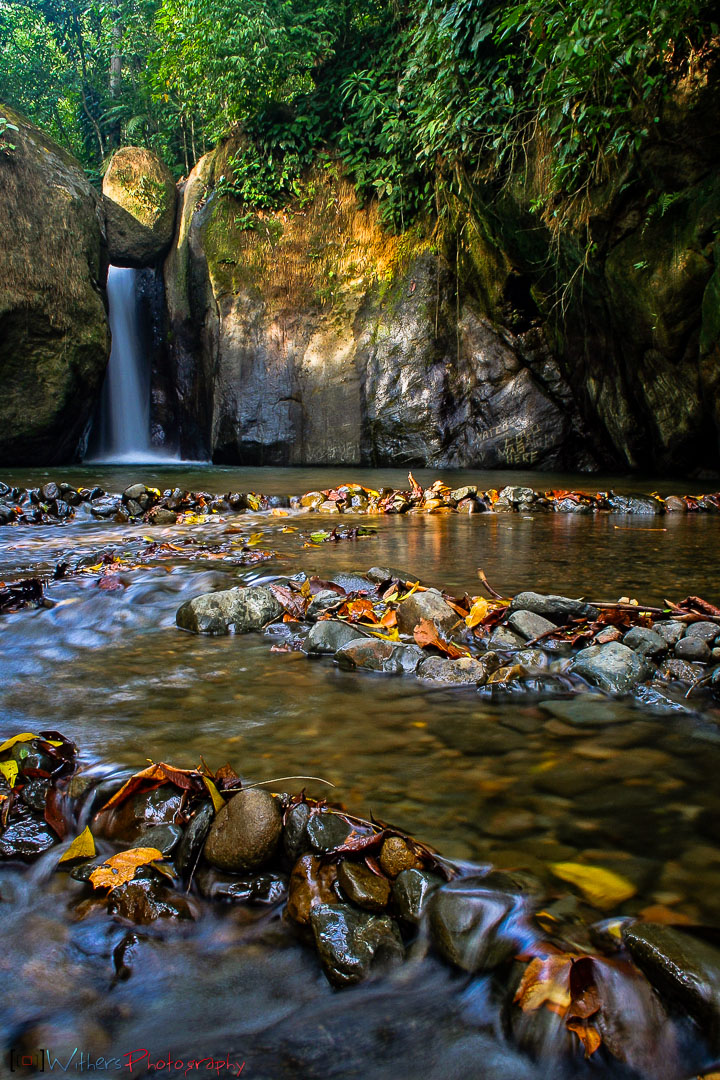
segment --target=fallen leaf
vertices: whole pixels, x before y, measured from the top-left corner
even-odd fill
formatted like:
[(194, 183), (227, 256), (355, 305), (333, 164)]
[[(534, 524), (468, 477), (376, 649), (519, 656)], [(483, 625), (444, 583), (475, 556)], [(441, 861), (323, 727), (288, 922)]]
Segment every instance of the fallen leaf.
[(220, 811), (225, 806), (225, 802), (219, 792), (214, 782), (208, 777), (204, 776), (203, 778), (204, 782), (212, 801), (216, 813)]
[(96, 847), (89, 825), (75, 839), (67, 850), (58, 860), (58, 864), (65, 862), (73, 861), (77, 859), (86, 859), (93, 858), (96, 854)]
[(423, 618), (416, 626), (413, 634), (415, 642), (421, 647), (434, 647), (442, 653), (452, 659), (469, 656), (469, 651), (441, 638), (437, 628), (433, 622)]
[(588, 901), (598, 908), (605, 909), (621, 903), (635, 895), (637, 889), (630, 881), (616, 873), (604, 868), (569, 862), (551, 863), (551, 870), (560, 879), (578, 887)]
[(599, 1048), (602, 1042), (602, 1038), (597, 1028), (589, 1024), (585, 1020), (575, 1017), (571, 1017), (566, 1020), (566, 1027), (571, 1031), (579, 1038), (585, 1049), (585, 1057), (588, 1058)]
[(149, 848), (135, 848), (120, 852), (107, 860), (91, 874), (89, 880), (94, 888), (108, 888), (112, 890), (132, 880), (140, 867), (164, 858), (159, 848)]
[(37, 734), (31, 733), (21, 733), (10, 738), (0, 745), (0, 753), (1, 753), (13, 747), (16, 743), (21, 742), (30, 741), (39, 737)]
[(0, 762), (0, 774), (2, 774), (7, 782), (10, 788), (14, 787), (18, 776), (19, 770), (17, 762), (13, 760), (9, 760), (4, 762)]
[(568, 953), (535, 958), (528, 964), (513, 1001), (518, 1004), (524, 1012), (536, 1010), (545, 1005), (553, 1011), (560, 1010), (561, 1016), (571, 1004), (570, 975), (573, 959)]
[(481, 623), (491, 609), (490, 602), (483, 598), (476, 598), (473, 603), (469, 613), (465, 620), (467, 626), (471, 629)]

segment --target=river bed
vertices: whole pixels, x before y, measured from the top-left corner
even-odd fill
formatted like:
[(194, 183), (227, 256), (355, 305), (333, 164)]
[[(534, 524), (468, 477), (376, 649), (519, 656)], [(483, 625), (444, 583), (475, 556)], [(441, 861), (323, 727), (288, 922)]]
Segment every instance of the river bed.
[[(478, 567), (505, 596), (527, 588), (599, 600), (629, 596), (649, 604), (693, 594), (720, 601), (720, 536), (714, 515), (668, 515), (652, 519), (562, 515), (403, 516), (361, 519), (378, 532), (355, 541), (304, 547), (304, 535), (328, 523), (320, 515), (256, 513), (189, 526), (133, 526), (77, 520), (61, 526), (0, 528), (0, 580), (52, 572), (58, 561), (131, 545), (142, 536), (179, 545), (173, 557), (120, 573), (120, 587), (107, 592), (91, 574), (50, 584), (51, 609), (24, 610), (0, 619), (0, 735), (52, 728), (75, 740), (88, 764), (98, 772), (142, 768), (149, 758), (192, 768), (203, 757), (213, 769), (228, 761), (245, 778), (319, 775), (336, 785), (330, 797), (357, 813), (389, 821), (456, 860), (530, 871), (543, 878), (554, 861), (600, 863), (630, 879), (637, 888), (623, 915), (659, 906), (698, 923), (720, 926), (719, 712), (712, 704), (658, 713), (635, 703), (609, 703), (595, 724), (574, 727), (550, 703), (427, 689), (413, 680), (348, 672), (298, 653), (274, 653), (260, 636), (205, 638), (183, 633), (174, 626), (177, 606), (198, 593), (305, 571), (329, 580), (334, 573), (388, 565), (459, 594), (479, 592)], [(274, 920), (208, 912), (190, 928), (140, 933), (132, 978), (118, 983), (111, 964), (120, 929), (106, 917), (75, 923), (47, 855), (28, 872), (0, 871), (6, 941), (0, 964), (17, 989), (0, 1007), (7, 1045), (40, 1038), (105, 1056), (148, 1046), (154, 1054), (241, 1055), (248, 1078), (398, 1076), (513, 1078), (586, 1075), (582, 1058), (554, 1057), (552, 1044), (539, 1064), (506, 1038), (486, 978), (458, 978), (427, 957), (389, 980), (341, 993), (330, 990), (310, 955)], [(27, 471), (4, 477), (9, 483), (97, 482), (114, 491), (137, 479), (155, 485), (292, 494), (346, 480), (402, 486), (406, 474), (394, 471), (174, 469), (131, 469)], [(466, 473), (451, 480), (500, 487), (509, 478), (549, 487), (686, 492), (690, 485), (550, 477)], [(211, 546), (241, 538), (277, 556), (254, 567), (238, 567), (218, 558), (184, 556), (181, 541), (189, 534)], [(592, 1075), (635, 1075), (593, 1062)], [(556, 883), (556, 901), (569, 903), (567, 889)], [(308, 793), (327, 796), (324, 785), (309, 783)], [(442, 475), (417, 470), (422, 484)]]

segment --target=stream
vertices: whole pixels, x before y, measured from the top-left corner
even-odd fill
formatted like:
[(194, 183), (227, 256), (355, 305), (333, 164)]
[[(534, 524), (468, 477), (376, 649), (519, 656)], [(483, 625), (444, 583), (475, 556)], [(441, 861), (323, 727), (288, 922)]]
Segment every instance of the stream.
[[(56, 606), (0, 616), (0, 736), (51, 728), (74, 740), (92, 776), (137, 771), (151, 758), (191, 769), (204, 759), (213, 770), (228, 761), (244, 779), (318, 775), (331, 782), (278, 785), (343, 804), (355, 813), (391, 822), (454, 860), (546, 875), (551, 862), (594, 861), (630, 880), (637, 891), (620, 909), (627, 916), (660, 906), (699, 924), (720, 927), (720, 709), (691, 699), (672, 709), (603, 699), (591, 722), (579, 722), (552, 702), (464, 690), (432, 690), (414, 680), (340, 670), (329, 661), (271, 650), (261, 636), (211, 638), (186, 634), (174, 626), (177, 607), (199, 593), (306, 571), (321, 577), (386, 565), (458, 594), (479, 592), (478, 567), (504, 596), (526, 589), (608, 601), (627, 596), (652, 605), (693, 594), (720, 601), (720, 534), (713, 514), (655, 517), (497, 514), (361, 517), (377, 533), (357, 540), (303, 548), (304, 534), (328, 526), (325, 516), (287, 511), (245, 514), (194, 525), (151, 526), (76, 519), (60, 526), (0, 528), (0, 581), (52, 573), (57, 563), (81, 555), (91, 562), (108, 547), (132, 548), (143, 537), (178, 545), (172, 556), (119, 572), (119, 587), (103, 591), (91, 574), (50, 583), (47, 594)], [(690, 1077), (709, 1060), (688, 1029), (679, 1073), (570, 1056), (554, 1037), (510, 1037), (488, 977), (455, 974), (432, 957), (419, 954), (392, 975), (340, 993), (329, 986), (313, 957), (279, 919), (266, 913), (198, 904), (195, 923), (139, 928), (128, 945), (128, 926), (92, 910), (81, 920), (73, 909), (82, 887), (59, 882), (52, 850), (27, 869), (16, 863), (0, 867), (0, 915), (5, 941), (0, 960), (7, 991), (0, 1002), (4, 1046), (50, 1047), (62, 1062), (74, 1051), (113, 1062), (105, 1071), (186, 1075), (174, 1062), (200, 1058), (240, 1064), (249, 1080), (473, 1077), (496, 1080), (585, 1077)], [(7, 483), (29, 486), (53, 479), (120, 490), (136, 480), (155, 486), (293, 494), (346, 481), (403, 486), (406, 474), (398, 470), (230, 469), (182, 466), (21, 470), (2, 476)], [(703, 484), (528, 474), (433, 473), (417, 470), (421, 484), (439, 478), (499, 487), (508, 482), (593, 490), (687, 492)], [(276, 555), (251, 568), (181, 549), (188, 534), (210, 547), (242, 539)], [(555, 881), (557, 909), (573, 918), (572, 890)], [(117, 977), (117, 949), (132, 953), (131, 977)]]

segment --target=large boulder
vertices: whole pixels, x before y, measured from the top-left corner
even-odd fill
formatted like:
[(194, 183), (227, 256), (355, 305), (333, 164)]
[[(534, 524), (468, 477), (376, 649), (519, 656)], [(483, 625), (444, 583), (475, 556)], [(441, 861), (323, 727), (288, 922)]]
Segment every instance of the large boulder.
[(0, 202), (4, 211), (0, 253), (0, 464), (51, 464), (73, 459), (97, 399), (109, 353), (109, 334), (103, 298), (104, 271), (102, 215), (99, 198), (85, 176), (78, 161), (20, 115), (0, 103), (0, 113), (19, 129), (11, 135), (15, 149), (0, 152)]
[(172, 241), (175, 222), (176, 192), (172, 175), (161, 159), (151, 151), (137, 147), (123, 147), (113, 156), (103, 181), (103, 199), (107, 224), (107, 234), (110, 259), (114, 265), (141, 268), (154, 265), (165, 255)]

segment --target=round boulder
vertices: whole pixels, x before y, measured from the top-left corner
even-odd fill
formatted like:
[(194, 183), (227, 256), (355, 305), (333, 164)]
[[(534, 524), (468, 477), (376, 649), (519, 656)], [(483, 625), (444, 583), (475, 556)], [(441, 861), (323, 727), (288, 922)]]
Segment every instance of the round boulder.
[(107, 238), (110, 260), (115, 265), (141, 268), (154, 265), (169, 249), (174, 233), (176, 198), (175, 184), (168, 168), (157, 155), (147, 149), (136, 147), (123, 147), (113, 156), (103, 181), (103, 198), (107, 229)]
[(254, 870), (266, 864), (274, 856), (282, 831), (282, 816), (279, 804), (273, 796), (261, 789), (247, 789), (239, 792), (220, 810), (211, 827), (204, 849), (204, 855), (207, 861), (220, 869), (231, 871)]

